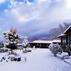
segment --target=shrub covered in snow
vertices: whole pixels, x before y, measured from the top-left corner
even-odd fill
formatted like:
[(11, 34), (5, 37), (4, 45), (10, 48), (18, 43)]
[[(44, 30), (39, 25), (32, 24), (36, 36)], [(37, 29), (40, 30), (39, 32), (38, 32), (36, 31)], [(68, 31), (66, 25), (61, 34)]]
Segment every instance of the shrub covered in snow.
[(4, 46), (4, 44), (1, 40), (0, 42), (0, 48), (3, 48)]
[(4, 37), (5, 37), (7, 44), (6, 42), (6, 47), (12, 49), (10, 50), (17, 49), (17, 44), (19, 40), (19, 37), (17, 33), (16, 34), (16, 29), (12, 29), (14, 28), (10, 29), (10, 31), (6, 33), (4, 33)]
[(9, 51), (9, 49), (5, 48), (0, 48), (0, 53), (3, 53)]
[(11, 61), (15, 61), (20, 62), (21, 61), (21, 57), (20, 56), (16, 56), (11, 54), (12, 55), (4, 56), (0, 59), (0, 62), (7, 61), (5, 62)]
[(61, 54), (62, 53), (62, 49), (59, 44), (55, 44), (51, 43), (49, 46), (50, 51), (54, 54), (55, 57), (59, 52)]

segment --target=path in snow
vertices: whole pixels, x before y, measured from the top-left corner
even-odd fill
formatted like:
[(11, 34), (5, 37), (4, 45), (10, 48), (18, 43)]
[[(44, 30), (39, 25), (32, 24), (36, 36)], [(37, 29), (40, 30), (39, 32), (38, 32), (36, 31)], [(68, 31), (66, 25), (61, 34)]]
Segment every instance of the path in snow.
[[(25, 62), (7, 62), (9, 63), (4, 62), (0, 63), (0, 71), (71, 71), (71, 65), (67, 63), (66, 63), (62, 60), (58, 58), (54, 57), (48, 49), (36, 49), (34, 50), (30, 53), (22, 54), (22, 57), (24, 55), (27, 59), (27, 61)], [(1, 53), (0, 55), (1, 57)]]

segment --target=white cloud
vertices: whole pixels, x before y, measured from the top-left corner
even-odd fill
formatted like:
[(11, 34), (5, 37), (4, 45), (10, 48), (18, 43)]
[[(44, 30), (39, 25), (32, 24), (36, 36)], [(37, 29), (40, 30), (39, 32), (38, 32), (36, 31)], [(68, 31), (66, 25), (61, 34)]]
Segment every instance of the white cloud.
[[(26, 33), (31, 32), (35, 30), (36, 31), (34, 32), (36, 35), (37, 31), (40, 31), (40, 29), (42, 34), (42, 30), (44, 32), (51, 28), (51, 25), (53, 28), (53, 25), (56, 25), (55, 26), (59, 24), (51, 24), (54, 22), (61, 21), (68, 19), (71, 19), (71, 11), (70, 7), (69, 9), (70, 5), (69, 3), (71, 2), (67, 2), (70, 0), (54, 0), (57, 1), (55, 4), (51, 2), (53, 1), (51, 0), (40, 0), (39, 2), (39, 0), (35, 3), (31, 4), (32, 3), (28, 4), (30, 3), (24, 4), (21, 2), (22, 3), (16, 2), (14, 0), (10, 3), (12, 4), (12, 8), (9, 10), (5, 10), (5, 16), (6, 22), (7, 20), (9, 24), (12, 23), (14, 23), (12, 24), (18, 27), (20, 27), (22, 25), (22, 26), (26, 25), (26, 27), (25, 27), (24, 26), (23, 31), (24, 29), (25, 28), (25, 32), (27, 31), (28, 32)], [(26, 28), (29, 24), (29, 26), (26, 30)], [(57, 2), (59, 4), (56, 4)], [(36, 20), (36, 24), (35, 21), (34, 20)], [(22, 28), (18, 29), (20, 30)], [(69, 8), (68, 6), (69, 4)], [(33, 26), (32, 24), (33, 22)], [(36, 30), (34, 29), (38, 29)]]
[[(22, 2), (20, 3), (14, 0), (10, 0), (10, 1), (12, 5), (13, 6), (15, 7), (11, 7), (13, 8), (7, 12), (7, 16), (14, 18), (17, 22), (22, 23), (27, 22), (32, 20), (37, 19), (41, 21), (41, 20), (46, 21), (47, 21), (47, 22), (52, 20), (55, 21), (57, 20), (55, 19), (60, 20), (62, 20), (71, 18), (70, 13), (71, 12), (70, 8), (69, 8), (71, 4), (70, 5), (71, 1), (70, 3), (71, 0), (62, 0), (64, 1), (60, 0), (54, 0), (60, 3), (59, 4), (55, 6), (52, 5), (52, 1), (50, 0), (37, 0), (38, 3), (34, 4), (29, 3), (31, 4), (26, 3), (28, 4), (23, 4)], [(12, 14), (11, 16), (9, 15)]]
[[(37, 14), (36, 10), (35, 12), (32, 10), (28, 10), (27, 8), (28, 12), (24, 11), (24, 12), (21, 10), (22, 9), (25, 8), (23, 7), (22, 6), (21, 9), (20, 8), (13, 8), (11, 11), (11, 12), (15, 18), (16, 18), (19, 23), (26, 22), (30, 20), (35, 18), (37, 15)], [(29, 6), (28, 8), (30, 8)], [(35, 13), (36, 15), (34, 15)], [(24, 9), (24, 10), (25, 10), (26, 9)], [(31, 11), (31, 12), (30, 13), (30, 11)], [(23, 13), (22, 14), (22, 12), (23, 12)]]
[[(64, 0), (64, 1), (63, 5), (56, 8), (52, 11), (53, 16), (54, 14), (55, 19), (60, 20), (58, 21), (62, 20), (66, 20), (71, 19), (71, 13), (70, 15), (71, 11), (71, 0)], [(54, 21), (54, 18), (53, 19)]]
[(38, 0), (39, 3), (48, 1), (46, 0)]
[[(9, 0), (10, 3), (9, 8), (12, 8), (10, 10), (6, 10), (4, 11), (6, 16), (9, 17), (7, 16), (15, 18), (15, 20), (19, 22), (19, 23), (24, 22), (26, 22), (33, 19), (38, 18), (38, 16), (40, 16), (45, 9), (46, 8), (48, 8), (49, 4), (50, 1), (48, 0), (37, 0), (35, 1), (40, 2), (40, 4), (35, 2), (35, 3), (26, 2), (28, 3), (26, 4), (22, 3), (24, 2), (19, 2), (15, 0)], [(12, 14), (12, 15), (11, 16), (11, 14)]]
[(66, 0), (65, 4), (66, 2), (65, 6), (66, 5), (67, 8), (71, 9), (71, 0)]
[(0, 0), (0, 4), (4, 3), (5, 2), (7, 1), (5, 0)]
[(23, 16), (20, 16), (18, 20), (20, 23), (23, 22), (27, 21), (25, 20), (27, 19)]
[(12, 0), (11, 3), (12, 5), (13, 3), (16, 5), (13, 5), (15, 7), (11, 7), (13, 8), (7, 12), (7, 11), (6, 9), (5, 14), (7, 13), (7, 16), (11, 14), (12, 14), (11, 17), (15, 18), (17, 22), (18, 20), (19, 23), (26, 22), (27, 22), (31, 20), (39, 18), (37, 17), (40, 16), (42, 12), (43, 12), (46, 7), (47, 9), (49, 5), (48, 4), (47, 6), (48, 2), (47, 3), (45, 2), (37, 5), (36, 3), (36, 5), (32, 4), (31, 5), (15, 2), (17, 3), (14, 3), (14, 0)]

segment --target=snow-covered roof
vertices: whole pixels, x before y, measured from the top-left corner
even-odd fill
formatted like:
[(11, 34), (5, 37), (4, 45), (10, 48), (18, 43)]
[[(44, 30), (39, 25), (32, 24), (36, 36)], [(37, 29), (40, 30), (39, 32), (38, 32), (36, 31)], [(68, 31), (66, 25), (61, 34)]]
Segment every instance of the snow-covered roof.
[(60, 43), (62, 41), (58, 39), (54, 39), (54, 40), (51, 41), (54, 42)]
[(52, 40), (36, 40), (32, 42), (29, 43), (49, 43), (56, 42), (60, 43), (60, 40), (59, 39), (56, 39)]
[(57, 36), (58, 38), (61, 37), (65, 36), (65, 34), (61, 34)]
[(65, 36), (67, 31), (71, 28), (71, 24), (64, 32), (64, 33), (57, 36), (58, 38), (61, 37)]
[(64, 32), (65, 33), (71, 28), (71, 24)]
[(46, 40), (36, 40), (32, 42), (29, 43), (51, 43), (53, 41), (49, 40), (48, 41)]

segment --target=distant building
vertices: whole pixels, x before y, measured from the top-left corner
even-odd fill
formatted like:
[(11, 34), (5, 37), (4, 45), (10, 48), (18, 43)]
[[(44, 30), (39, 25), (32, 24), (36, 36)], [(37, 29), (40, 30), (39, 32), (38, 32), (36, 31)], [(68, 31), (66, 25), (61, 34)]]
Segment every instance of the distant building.
[(56, 43), (60, 44), (60, 40), (56, 39), (54, 40), (36, 40), (29, 43), (31, 47), (40, 48), (48, 48), (48, 46), (52, 43)]
[(43, 47), (47, 48), (48, 48), (48, 47), (51, 42), (52, 41), (40, 40), (36, 40), (31, 42), (30, 43), (31, 47), (35, 46), (37, 48), (45, 48)]

